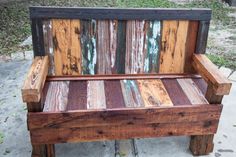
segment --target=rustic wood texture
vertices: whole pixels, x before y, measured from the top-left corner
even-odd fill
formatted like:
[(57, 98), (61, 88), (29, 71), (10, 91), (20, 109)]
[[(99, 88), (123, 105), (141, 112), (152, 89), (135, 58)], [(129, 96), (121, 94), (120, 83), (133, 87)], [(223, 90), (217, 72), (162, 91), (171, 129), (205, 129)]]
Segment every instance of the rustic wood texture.
[(206, 100), (204, 95), (202, 94), (200, 90), (197, 86), (193, 81), (192, 79), (177, 79), (178, 82), (182, 89), (185, 93), (192, 105), (193, 103), (193, 105), (200, 104), (208, 104), (207, 100)]
[(192, 136), (190, 142), (190, 148), (189, 148), (193, 154), (194, 155), (198, 155), (196, 156), (202, 155), (206, 155), (212, 152), (214, 147), (214, 145), (213, 140), (214, 136), (213, 134), (211, 135)]
[(132, 20), (128, 21), (127, 20), (126, 31), (126, 48), (125, 73), (140, 73), (157, 72), (158, 64), (159, 43), (160, 35), (160, 22), (158, 21), (151, 22), (147, 21)]
[(161, 42), (160, 63), (160, 67), (159, 72), (162, 73), (183, 73), (184, 71), (185, 60), (186, 52), (186, 42), (188, 33), (189, 21), (163, 21), (162, 26), (162, 37)]
[(99, 127), (77, 128), (49, 128), (33, 130), (31, 132), (31, 140), (33, 144), (49, 143), (55, 143), (76, 142), (84, 142), (93, 141), (108, 140), (121, 139), (140, 138), (155, 137), (170, 136), (188, 135), (199, 134), (201, 135), (206, 134), (211, 134), (216, 132), (218, 123), (218, 120), (214, 121), (208, 121), (176, 123), (149, 124), (137, 125), (117, 126)]
[(105, 89), (106, 104), (107, 109), (118, 108), (124, 108), (125, 106), (123, 95), (122, 93), (120, 81), (116, 80), (107, 80), (109, 81), (104, 81)]
[(121, 87), (125, 103), (126, 107), (139, 107), (144, 106), (143, 100), (142, 98), (138, 87), (136, 81), (132, 80), (121, 80), (120, 83), (121, 83)]
[(230, 91), (232, 84), (222, 73), (220, 73), (218, 69), (205, 55), (201, 54), (194, 54), (193, 59), (193, 65), (197, 72), (209, 83), (213, 85), (214, 94), (217, 95), (228, 95)]
[(170, 79), (187, 78), (201, 78), (201, 76), (200, 75), (188, 74), (114, 74), (108, 75), (110, 74), (102, 75), (96, 74), (98, 75), (90, 75), (72, 76), (48, 76), (47, 79), (49, 81), (68, 81), (75, 80), (79, 81), (84, 80), (120, 80), (125, 79), (129, 80), (146, 79)]
[(43, 111), (45, 112), (52, 111), (65, 111), (67, 107), (68, 101), (69, 82), (70, 81), (52, 81), (54, 82), (50, 82), (49, 87), (48, 89)]
[(80, 35), (80, 20), (69, 20), (53, 19), (52, 22), (53, 39), (54, 49), (54, 53), (55, 71), (55, 75), (76, 75), (81, 74), (81, 58), (82, 52), (81, 54)]
[(169, 95), (174, 105), (178, 106), (179, 105), (184, 105), (191, 104), (191, 103), (186, 95), (178, 83), (176, 79), (163, 79), (162, 81), (165, 87), (165, 88)]
[(31, 113), (27, 114), (29, 119), (28, 124), (29, 129), (32, 130), (43, 128), (83, 128), (99, 126), (108, 126), (118, 125), (123, 126), (148, 124), (157, 123), (177, 123), (192, 122), (214, 120), (219, 120), (222, 108), (222, 105), (209, 105), (205, 104), (203, 105), (194, 105), (196, 106), (188, 105), (183, 106), (161, 107), (155, 107), (155, 106), (148, 108), (125, 108), (119, 109), (115, 108), (108, 111), (102, 109), (94, 110), (88, 110), (80, 112), (69, 111), (65, 112), (51, 112)]
[(81, 20), (81, 40), (82, 58), (82, 64), (83, 74), (95, 74), (96, 71), (95, 70), (97, 62), (97, 55), (96, 46), (97, 38), (96, 36), (97, 24), (96, 20)]
[(44, 44), (45, 54), (49, 56), (49, 70), (48, 74), (51, 75), (55, 75), (55, 68), (54, 70), (55, 66), (54, 59), (53, 42), (52, 25), (52, 21), (50, 20), (44, 20), (43, 22), (43, 26), (44, 40)]
[(203, 21), (199, 21), (198, 35), (197, 38), (196, 47), (196, 51), (194, 51), (198, 54), (204, 54), (206, 51), (207, 44), (208, 34), (210, 26), (210, 20), (201, 20)]
[(144, 102), (145, 107), (156, 106), (173, 106), (173, 104), (162, 82), (160, 79), (155, 79), (157, 80), (137, 80), (137, 83), (142, 97)]
[(196, 53), (196, 46), (198, 31), (199, 22), (197, 21), (189, 21), (187, 37), (186, 41), (185, 50), (185, 57), (184, 72), (187, 73), (195, 73), (195, 71), (192, 65), (192, 57), (194, 53), (195, 51)]
[(46, 145), (47, 157), (55, 157), (55, 145), (53, 144), (48, 144)]
[(41, 97), (41, 94), (48, 72), (49, 61), (48, 56), (43, 56), (45, 57), (35, 57), (24, 82), (22, 89), (21, 88), (23, 102), (39, 102)]
[(104, 85), (104, 81), (88, 81), (87, 90), (87, 109), (95, 109), (106, 108), (106, 101)]
[(65, 110), (82, 110), (87, 109), (87, 81), (70, 81), (69, 85), (68, 102), (67, 109)]

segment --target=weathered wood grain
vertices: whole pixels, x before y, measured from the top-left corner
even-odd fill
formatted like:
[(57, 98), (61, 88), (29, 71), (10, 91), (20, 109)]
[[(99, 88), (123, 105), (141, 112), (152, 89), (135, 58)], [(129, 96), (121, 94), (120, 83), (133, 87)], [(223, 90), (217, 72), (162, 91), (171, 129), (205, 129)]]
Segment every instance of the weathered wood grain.
[(222, 108), (222, 105), (206, 105), (189, 105), (170, 107), (162, 107), (138, 108), (125, 108), (119, 109), (115, 108), (108, 111), (105, 111), (101, 109), (95, 110), (88, 110), (80, 112), (71, 111), (63, 112), (53, 112), (29, 113), (28, 116), (29, 119), (28, 124), (30, 130), (38, 129), (43, 128), (79, 128), (101, 126), (107, 126), (120, 125), (120, 126), (149, 124), (156, 123), (177, 123), (192, 122), (212, 120), (219, 120)]
[(197, 21), (189, 21), (187, 37), (186, 41), (185, 52), (185, 57), (184, 72), (187, 73), (195, 73), (195, 71), (192, 65), (192, 57), (194, 53), (195, 51), (196, 53), (196, 46), (198, 31), (199, 22)]
[(210, 134), (215, 133), (217, 129), (218, 121), (205, 121), (185, 123), (170, 123), (138, 125), (117, 126), (99, 127), (77, 128), (49, 128), (34, 130), (31, 131), (31, 140), (33, 144), (49, 143), (55, 143), (76, 142), (86, 142), (90, 141), (109, 140), (120, 139), (141, 138), (154, 137), (171, 136), (188, 135), (199, 134), (201, 135), (206, 134)]
[(160, 55), (160, 67), (159, 72), (162, 73), (182, 73), (184, 72), (184, 68), (186, 52), (186, 43), (188, 31), (189, 21), (163, 21), (162, 28), (161, 50)]
[(144, 72), (147, 73), (156, 73), (158, 72), (159, 64), (159, 60), (160, 42), (160, 37), (161, 25), (160, 21), (150, 21), (147, 35), (146, 34), (147, 45), (143, 46), (147, 48), (147, 55), (144, 62)]
[(192, 104), (194, 105), (199, 104), (208, 104), (208, 103), (201, 91), (193, 81), (192, 79), (177, 79), (178, 82), (181, 87), (191, 103)]
[(75, 80), (125, 80), (125, 79), (129, 80), (146, 79), (169, 79), (186, 78), (201, 78), (201, 76), (200, 75), (188, 74), (113, 74), (109, 75), (109, 74), (102, 75), (96, 74), (98, 75), (90, 75), (72, 76), (48, 76), (47, 79), (49, 81), (58, 81)]
[(54, 53), (55, 71), (55, 75), (76, 75), (81, 74), (81, 55), (80, 34), (80, 20), (69, 20), (53, 19), (52, 22), (53, 39), (54, 49)]
[(31, 66), (28, 72), (22, 88), (21, 90), (23, 102), (39, 102), (41, 97), (41, 93), (43, 89), (44, 84), (48, 73), (49, 61), (48, 56), (43, 56), (45, 57), (35, 57)]
[(97, 52), (96, 48), (97, 38), (96, 36), (97, 24), (96, 20), (81, 20), (81, 40), (82, 56), (83, 54), (82, 60), (82, 64), (83, 74), (95, 74), (95, 69), (97, 62)]
[(121, 85), (119, 80), (107, 80), (109, 81), (104, 81), (105, 89), (105, 93), (107, 109), (118, 108), (124, 108), (125, 106), (124, 100), (121, 88)]
[(104, 85), (104, 81), (88, 81), (87, 88), (87, 109), (97, 109), (106, 108), (106, 101)]
[(55, 71), (54, 66), (55, 68), (54, 60), (53, 43), (52, 27), (52, 23), (51, 20), (44, 20), (43, 22), (43, 26), (44, 40), (44, 44), (45, 54), (49, 56), (49, 75), (55, 75)]
[(201, 91), (203, 94), (204, 96), (206, 93), (208, 84), (207, 86), (207, 83), (202, 79), (193, 79), (192, 77), (192, 79), (197, 86)]
[(69, 85), (69, 81), (52, 81), (54, 82), (50, 82), (49, 87), (48, 89), (43, 111), (45, 112), (49, 112), (64, 111), (66, 110), (68, 102), (68, 97)]
[(137, 80), (137, 83), (142, 97), (144, 102), (145, 107), (156, 106), (173, 106), (172, 102), (161, 80), (159, 79), (155, 79), (157, 80)]
[(199, 26), (197, 39), (196, 48), (196, 53), (199, 54), (204, 54), (206, 50), (208, 35), (209, 30), (210, 26), (210, 20), (202, 20), (204, 21), (199, 21)]
[(195, 69), (207, 82), (212, 84), (213, 90), (215, 95), (228, 95), (230, 91), (232, 84), (218, 69), (205, 55), (201, 54), (194, 54), (193, 57), (193, 66)]
[(87, 81), (70, 81), (69, 88), (68, 99), (68, 103), (66, 111), (67, 110), (82, 110), (87, 109)]
[(142, 97), (141, 97), (139, 89), (136, 83), (136, 81), (132, 80), (121, 80), (120, 83), (121, 83), (121, 87), (125, 103), (126, 107), (139, 107), (144, 106), (144, 103)]
[(176, 79), (163, 79), (162, 81), (174, 105), (178, 106), (179, 105), (184, 105), (191, 104), (188, 98), (185, 94), (181, 87), (180, 86)]

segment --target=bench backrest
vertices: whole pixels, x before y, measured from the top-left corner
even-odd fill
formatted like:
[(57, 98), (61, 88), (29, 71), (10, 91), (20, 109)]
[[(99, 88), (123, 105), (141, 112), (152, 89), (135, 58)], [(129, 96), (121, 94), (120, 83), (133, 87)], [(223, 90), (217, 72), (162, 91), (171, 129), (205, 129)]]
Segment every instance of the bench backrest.
[(149, 73), (187, 73), (192, 72), (191, 58), (193, 53), (205, 53), (207, 37), (211, 15), (211, 10), (207, 9), (123, 9), (91, 8), (66, 8), (44, 7), (30, 7), (30, 16), (32, 23), (33, 46), (35, 56), (49, 55), (50, 61), (50, 75), (69, 75), (92, 74), (126, 74)]

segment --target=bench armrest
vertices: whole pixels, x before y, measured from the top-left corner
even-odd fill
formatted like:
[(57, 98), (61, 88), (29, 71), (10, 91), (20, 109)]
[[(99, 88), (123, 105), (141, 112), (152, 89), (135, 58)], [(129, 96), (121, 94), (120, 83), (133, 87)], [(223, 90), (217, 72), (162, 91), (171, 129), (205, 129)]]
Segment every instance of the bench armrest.
[(212, 85), (213, 86), (213, 90), (215, 95), (228, 95), (230, 91), (232, 83), (224, 76), (223, 75), (218, 69), (205, 55), (201, 54), (194, 54), (193, 57), (193, 66), (196, 71), (200, 74), (207, 83)]
[(39, 102), (41, 97), (42, 90), (48, 73), (49, 61), (48, 56), (44, 56), (42, 57), (35, 57), (28, 73), (25, 81), (21, 90), (22, 94), (23, 102)]

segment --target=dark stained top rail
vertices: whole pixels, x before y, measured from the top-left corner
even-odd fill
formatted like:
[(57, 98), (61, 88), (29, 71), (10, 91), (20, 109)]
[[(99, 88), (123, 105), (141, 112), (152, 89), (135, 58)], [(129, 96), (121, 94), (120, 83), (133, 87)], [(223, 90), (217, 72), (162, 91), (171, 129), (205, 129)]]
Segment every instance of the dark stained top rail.
[(36, 18), (53, 19), (51, 18), (66, 19), (102, 19), (100, 20), (106, 19), (129, 20), (185, 20), (203, 20), (207, 21), (211, 19), (211, 9), (201, 8), (186, 9), (170, 8), (128, 8), (124, 9), (118, 8), (102, 8), (68, 7), (30, 7), (30, 17), (31, 19)]

